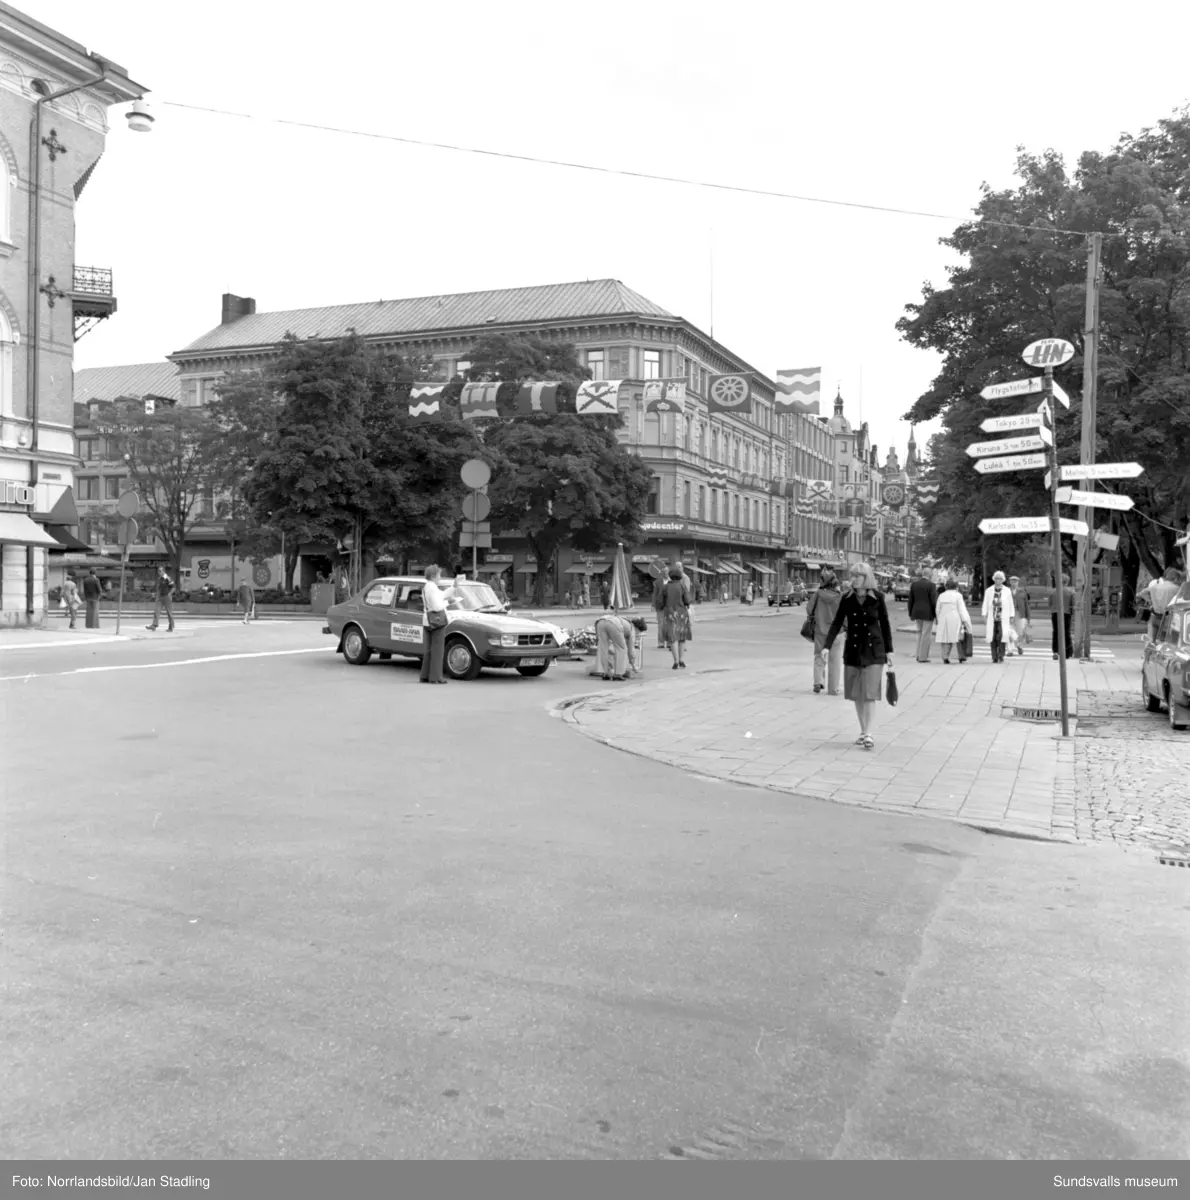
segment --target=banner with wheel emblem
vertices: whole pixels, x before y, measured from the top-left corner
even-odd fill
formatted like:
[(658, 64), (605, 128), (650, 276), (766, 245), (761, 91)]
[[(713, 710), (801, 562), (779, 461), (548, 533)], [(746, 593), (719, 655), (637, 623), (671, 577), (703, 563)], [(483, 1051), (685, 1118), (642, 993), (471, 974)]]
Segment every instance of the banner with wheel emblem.
[(737, 373), (731, 374), (711, 375), (708, 393), (708, 412), (747, 413), (752, 412), (751, 385), (751, 373)]

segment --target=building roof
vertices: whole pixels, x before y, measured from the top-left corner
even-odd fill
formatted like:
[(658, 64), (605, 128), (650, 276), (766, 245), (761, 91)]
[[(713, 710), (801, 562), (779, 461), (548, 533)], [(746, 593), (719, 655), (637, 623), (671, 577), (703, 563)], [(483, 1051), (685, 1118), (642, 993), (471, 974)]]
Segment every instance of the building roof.
[(176, 353), (178, 357), (247, 347), (276, 345), (289, 332), (302, 339), (342, 337), (353, 327), (360, 336), (401, 335), (523, 323), (637, 315), (677, 320), (672, 314), (613, 278), (588, 281), (369, 302), (326, 307), (255, 313), (216, 327)]
[(123, 397), (139, 398), (148, 395), (172, 399), (181, 399), (180, 380), (176, 366), (168, 361), (151, 363), (80, 369), (74, 374), (74, 403), (86, 403), (93, 400), (113, 400)]

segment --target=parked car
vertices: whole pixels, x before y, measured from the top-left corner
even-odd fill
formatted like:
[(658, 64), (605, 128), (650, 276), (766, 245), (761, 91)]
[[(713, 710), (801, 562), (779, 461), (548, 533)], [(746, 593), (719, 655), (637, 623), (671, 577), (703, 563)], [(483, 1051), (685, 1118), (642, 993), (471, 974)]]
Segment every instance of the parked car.
[(908, 601), (910, 594), (910, 586), (911, 580), (907, 577), (900, 577), (894, 582), (893, 593), (895, 601)]
[(1161, 620), (1155, 640), (1146, 642), (1142, 662), (1142, 696), (1148, 712), (1159, 712), (1163, 705), (1167, 708), (1170, 725), (1173, 729), (1190, 729), (1190, 600), (1177, 600), (1170, 604)]
[(768, 596), (768, 605), (781, 607), (798, 605), (805, 602), (807, 595), (806, 585), (799, 579), (788, 583), (778, 590), (774, 589)]
[[(568, 631), (528, 615), (511, 616), (488, 584), (476, 581), (464, 581), (443, 586), (448, 615), (443, 666), (449, 678), (461, 680), (474, 679), (484, 667), (514, 669), (527, 678), (543, 675), (554, 659), (566, 653)], [(375, 652), (382, 660), (397, 655), (420, 659), (422, 655), (423, 578), (418, 576), (379, 577), (346, 601), (330, 606), (323, 632), (338, 637), (337, 651), (352, 665), (365, 665)]]

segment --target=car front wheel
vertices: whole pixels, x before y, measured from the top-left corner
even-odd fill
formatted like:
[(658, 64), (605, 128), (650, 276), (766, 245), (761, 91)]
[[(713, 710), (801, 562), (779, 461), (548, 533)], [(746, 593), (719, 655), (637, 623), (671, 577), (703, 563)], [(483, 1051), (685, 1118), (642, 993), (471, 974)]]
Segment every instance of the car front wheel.
[(464, 638), (457, 637), (448, 640), (445, 647), (444, 662), (446, 673), (452, 678), (458, 680), (473, 680), (478, 676), (482, 663), (470, 645)]
[(531, 666), (519, 666), (515, 669), (524, 677), (538, 677), (545, 674), (548, 669), (550, 664), (548, 662), (543, 665)]
[(1159, 712), (1161, 708), (1161, 700), (1150, 693), (1147, 685), (1142, 674), (1142, 694), (1145, 704), (1146, 710), (1151, 713)]
[(365, 665), (370, 659), (372, 652), (361, 629), (355, 625), (349, 625), (346, 630), (343, 637), (343, 655), (345, 660), (352, 665)]

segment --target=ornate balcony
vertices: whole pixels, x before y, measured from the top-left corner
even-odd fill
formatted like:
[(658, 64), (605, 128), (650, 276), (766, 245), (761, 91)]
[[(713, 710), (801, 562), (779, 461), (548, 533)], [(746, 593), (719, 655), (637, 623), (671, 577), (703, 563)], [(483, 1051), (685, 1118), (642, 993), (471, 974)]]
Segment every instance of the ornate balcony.
[(90, 267), (75, 265), (73, 269), (72, 291), (68, 294), (72, 304), (74, 321), (74, 338), (76, 342), (100, 321), (112, 315), (117, 310), (117, 302), (113, 290), (112, 269), (106, 268)]

